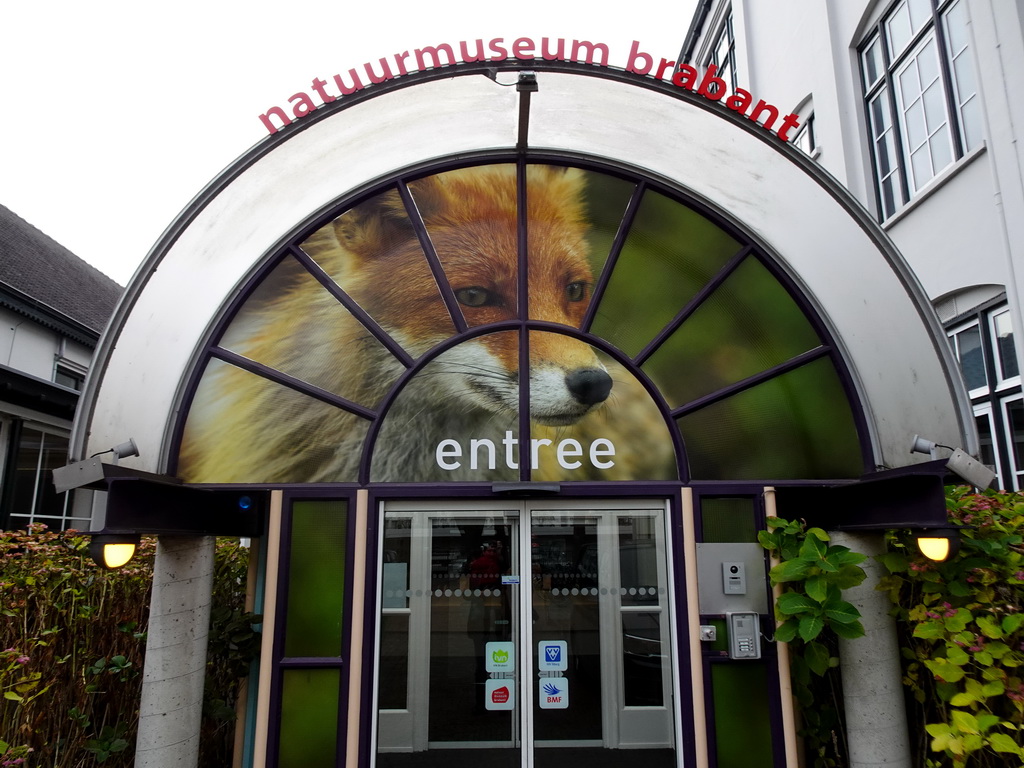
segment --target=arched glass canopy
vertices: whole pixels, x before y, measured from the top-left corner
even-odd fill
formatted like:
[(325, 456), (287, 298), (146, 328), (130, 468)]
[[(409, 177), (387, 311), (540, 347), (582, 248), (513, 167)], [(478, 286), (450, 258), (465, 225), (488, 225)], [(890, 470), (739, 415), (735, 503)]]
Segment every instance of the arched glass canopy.
[(841, 361), (823, 326), (768, 254), (692, 201), (643, 177), (598, 167), (509, 160), (400, 177), (312, 222), (255, 274), (222, 319), (197, 367), (185, 417), (179, 426), (177, 474), (189, 483), (422, 482), (524, 480), (721, 480), (850, 478), (863, 474), (865, 461), (860, 415)]

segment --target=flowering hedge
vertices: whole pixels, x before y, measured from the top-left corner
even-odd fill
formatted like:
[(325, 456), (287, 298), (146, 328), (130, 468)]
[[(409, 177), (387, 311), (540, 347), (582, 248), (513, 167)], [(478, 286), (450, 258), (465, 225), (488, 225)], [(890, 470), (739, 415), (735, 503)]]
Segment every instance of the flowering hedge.
[[(133, 763), (155, 542), (145, 539), (131, 564), (115, 572), (101, 571), (89, 558), (86, 539), (71, 531), (58, 535), (37, 524), (28, 531), (0, 533), (0, 650), (0, 758), (0, 768), (13, 766), (71, 768), (102, 764), (116, 768)], [(227, 539), (218, 543), (207, 693), (201, 763), (211, 766), (229, 765), (232, 733), (230, 725), (239, 678), (244, 676), (254, 641), (251, 617), (243, 608), (248, 550)]]
[(974, 494), (968, 487), (950, 488), (946, 498), (951, 522), (961, 526), (962, 551), (945, 562), (935, 563), (920, 556), (908, 531), (890, 534), (890, 552), (881, 558), (890, 573), (879, 587), (888, 590), (900, 626), (905, 664), (904, 683), (913, 695), (912, 729), (917, 731), (915, 765), (990, 768), (1018, 768), (1024, 761), (1024, 626), (1024, 495), (1017, 493)]

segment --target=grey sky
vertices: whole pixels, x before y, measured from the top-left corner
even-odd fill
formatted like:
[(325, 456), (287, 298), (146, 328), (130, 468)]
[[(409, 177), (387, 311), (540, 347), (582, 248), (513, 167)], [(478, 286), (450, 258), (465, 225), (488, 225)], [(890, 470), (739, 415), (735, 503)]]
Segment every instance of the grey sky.
[(0, 202), (119, 282), (126, 283), (166, 226), (218, 172), (267, 134), (257, 116), (299, 91), (311, 92), (310, 83), (399, 51), (478, 38), (557, 37), (607, 43), (613, 66), (623, 66), (633, 39), (654, 56), (673, 58), (678, 52), (690, 21), (693, 1), (634, 5), (574, 0), (527, 0), (490, 7), (475, 0), (357, 4), (313, 0), (267, 3), (184, 0), (166, 5), (107, 0), (89, 3), (58, 1), (14, 4), (4, 10), (5, 37), (0, 59)]

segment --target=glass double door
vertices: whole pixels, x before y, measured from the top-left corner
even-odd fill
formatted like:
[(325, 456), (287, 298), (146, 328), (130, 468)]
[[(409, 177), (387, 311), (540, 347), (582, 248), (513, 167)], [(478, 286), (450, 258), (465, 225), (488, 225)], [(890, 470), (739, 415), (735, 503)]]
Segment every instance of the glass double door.
[(583, 505), (525, 502), (456, 508), (452, 505), (389, 504), (384, 511), (381, 551), (376, 765), (458, 768), (620, 766), (624, 758), (643, 758), (647, 768), (676, 765), (677, 723), (673, 712), (674, 690), (672, 614), (664, 507), (587, 502)]

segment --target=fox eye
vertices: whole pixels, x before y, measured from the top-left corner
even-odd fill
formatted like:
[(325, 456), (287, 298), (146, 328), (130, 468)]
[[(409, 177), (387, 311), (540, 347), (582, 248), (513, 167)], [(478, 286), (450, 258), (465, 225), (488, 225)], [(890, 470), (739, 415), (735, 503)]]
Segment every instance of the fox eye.
[(578, 302), (583, 300), (586, 296), (587, 288), (587, 284), (582, 281), (576, 281), (566, 285), (566, 296), (570, 302)]
[(465, 306), (474, 307), (479, 307), (494, 303), (491, 292), (484, 288), (479, 286), (474, 286), (457, 290), (455, 294), (458, 301)]

